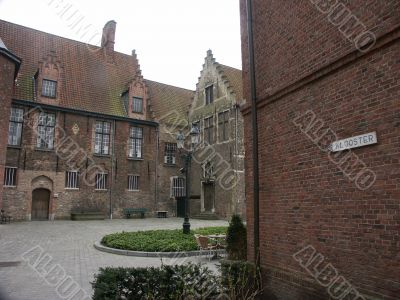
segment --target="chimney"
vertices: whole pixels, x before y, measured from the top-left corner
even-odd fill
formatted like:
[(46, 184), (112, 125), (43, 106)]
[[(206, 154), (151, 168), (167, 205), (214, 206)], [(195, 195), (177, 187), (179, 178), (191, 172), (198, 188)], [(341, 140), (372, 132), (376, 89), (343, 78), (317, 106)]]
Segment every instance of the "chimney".
[(103, 29), (102, 39), (101, 44), (101, 48), (106, 49), (107, 52), (113, 52), (114, 50), (115, 38), (116, 26), (116, 22), (113, 20), (111, 20), (106, 23)]

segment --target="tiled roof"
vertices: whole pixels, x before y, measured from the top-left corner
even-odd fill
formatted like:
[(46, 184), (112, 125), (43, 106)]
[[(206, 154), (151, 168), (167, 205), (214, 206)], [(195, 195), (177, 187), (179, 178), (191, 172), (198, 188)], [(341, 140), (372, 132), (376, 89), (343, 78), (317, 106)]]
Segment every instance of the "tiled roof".
[(136, 57), (114, 52), (114, 64), (107, 63), (101, 48), (39, 31), (29, 28), (0, 20), (0, 36), (10, 51), (23, 59), (17, 81), (14, 98), (25, 100), (34, 101), (34, 88), (33, 79), (39, 67), (39, 63), (53, 51), (55, 52), (56, 60), (61, 62), (62, 68), (60, 99), (59, 106), (118, 116), (126, 116), (120, 96), (122, 92), (126, 90), (128, 83), (137, 75), (138, 67)]
[(189, 107), (194, 95), (194, 91), (189, 90), (165, 84), (149, 80), (145, 80), (149, 92), (151, 108), (155, 119), (164, 123), (174, 125), (184, 124), (181, 121), (187, 120), (187, 118)]
[(242, 71), (238, 69), (224, 65), (218, 63), (218, 64), (222, 71), (224, 76), (226, 76), (228, 81), (230, 85), (233, 89), (236, 95), (236, 99), (238, 102), (242, 101), (243, 97), (243, 92), (242, 75)]

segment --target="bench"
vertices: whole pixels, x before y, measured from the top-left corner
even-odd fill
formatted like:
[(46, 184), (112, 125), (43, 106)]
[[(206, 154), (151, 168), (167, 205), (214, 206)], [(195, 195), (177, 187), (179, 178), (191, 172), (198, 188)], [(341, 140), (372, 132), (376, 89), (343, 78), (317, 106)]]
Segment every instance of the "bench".
[(165, 211), (156, 211), (158, 219), (159, 218), (166, 218), (168, 217), (167, 214), (169, 212)]
[(127, 217), (125, 218), (130, 218), (132, 214), (140, 214), (141, 218), (144, 218), (147, 211), (147, 209), (145, 208), (124, 208), (123, 210), (123, 214)]
[(4, 210), (1, 210), (0, 213), (0, 224), (3, 224), (10, 223), (12, 218), (11, 216), (6, 215)]

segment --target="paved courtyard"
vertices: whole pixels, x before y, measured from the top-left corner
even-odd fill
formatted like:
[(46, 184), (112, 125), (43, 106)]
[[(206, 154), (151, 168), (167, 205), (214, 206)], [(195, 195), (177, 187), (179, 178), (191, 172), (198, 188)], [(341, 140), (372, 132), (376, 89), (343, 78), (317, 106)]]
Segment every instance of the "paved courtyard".
[[(51, 286), (51, 280), (46, 279), (30, 266), (26, 258), (33, 258), (42, 248), (45, 252), (40, 255), (49, 265), (43, 266), (43, 270), (59, 265), (59, 269), (71, 277), (69, 282), (79, 285), (88, 295), (92, 296), (92, 289), (90, 283), (100, 267), (113, 266), (158, 266), (162, 263), (160, 258), (148, 258), (123, 256), (101, 252), (93, 248), (94, 242), (100, 240), (105, 234), (123, 231), (132, 231), (156, 229), (176, 229), (182, 227), (182, 219), (170, 218), (166, 219), (142, 219), (120, 220), (88, 221), (61, 221), (25, 222), (0, 225), (0, 300), (25, 300), (62, 299), (57, 292), (57, 286)], [(226, 221), (213, 221), (191, 220), (192, 228), (228, 225)], [(215, 262), (210, 263), (207, 259), (198, 257), (175, 260), (163, 258), (163, 263), (172, 263), (188, 261), (207, 263), (211, 268), (215, 268)], [(82, 294), (72, 299), (83, 299)]]

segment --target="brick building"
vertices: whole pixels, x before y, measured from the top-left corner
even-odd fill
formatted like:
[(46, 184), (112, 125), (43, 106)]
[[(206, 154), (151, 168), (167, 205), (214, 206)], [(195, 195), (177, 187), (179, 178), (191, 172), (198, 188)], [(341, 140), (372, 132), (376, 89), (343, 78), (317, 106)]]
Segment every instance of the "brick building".
[[(245, 127), (247, 211), (249, 260), (254, 260), (257, 253), (265, 280), (266, 299), (399, 299), (400, 291), (400, 88), (400, 1), (317, 1), (241, 0), (241, 12), (244, 88), (247, 105), (243, 109)], [(253, 135), (251, 101), (256, 102), (258, 135)], [(355, 137), (341, 142), (345, 147), (370, 145), (336, 152), (339, 143), (332, 147), (334, 141)], [(251, 153), (256, 136), (259, 150), (257, 157)], [(252, 164), (258, 157), (259, 187), (257, 192), (257, 170)], [(253, 73), (256, 81), (250, 81)]]
[[(4, 172), (0, 169), (1, 183), (5, 183), (1, 207), (16, 220), (69, 218), (72, 211), (92, 210), (101, 211), (107, 216), (121, 217), (123, 208), (147, 208), (150, 214), (157, 210), (168, 210), (171, 215), (175, 214), (175, 197), (179, 191), (179, 186), (173, 186), (173, 178), (179, 177), (179, 162), (173, 140), (168, 140), (162, 129), (169, 115), (168, 109), (174, 108), (175, 118), (185, 118), (194, 92), (144, 79), (135, 52), (128, 56), (114, 51), (116, 23), (110, 20), (103, 29), (101, 48), (42, 32), (0, 20), (0, 56), (3, 67), (1, 81), (1, 147), (8, 147), (1, 150), (0, 167), (6, 166)], [(23, 60), (18, 73), (19, 56)]]
[(242, 84), (242, 71), (219, 63), (213, 57), (211, 50), (209, 50), (199, 78), (193, 100), (190, 108), (189, 123), (194, 124), (200, 129), (200, 146), (195, 153), (191, 171), (191, 189), (192, 193), (191, 206), (191, 214), (198, 218), (221, 218), (228, 219), (233, 213), (243, 214), (244, 210), (244, 156), (243, 133), (243, 120), (239, 106), (243, 99)]

